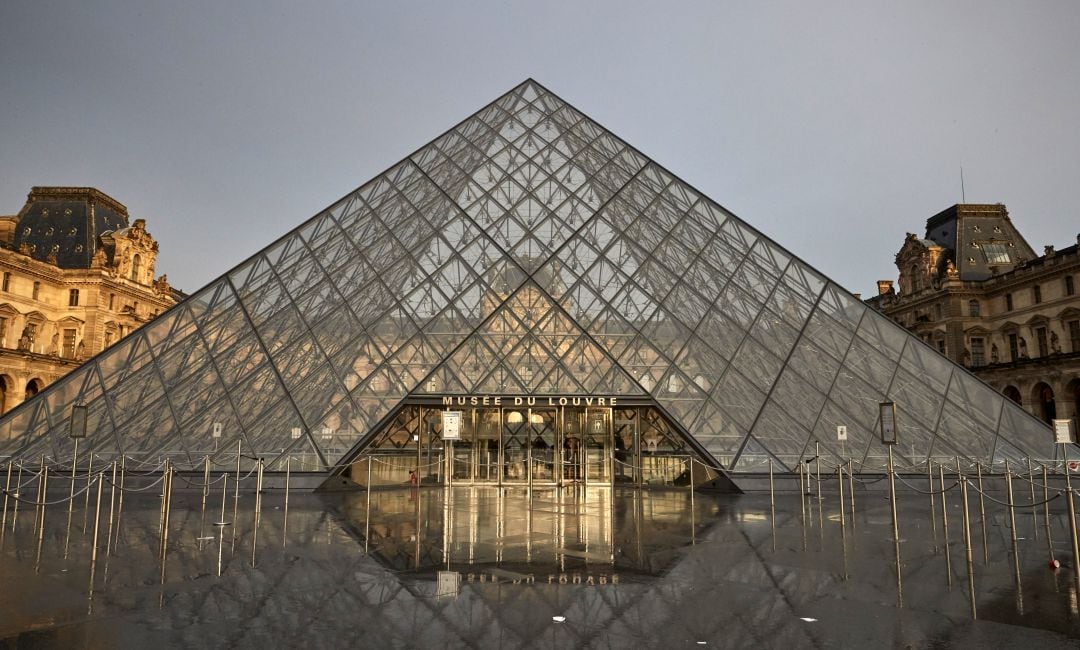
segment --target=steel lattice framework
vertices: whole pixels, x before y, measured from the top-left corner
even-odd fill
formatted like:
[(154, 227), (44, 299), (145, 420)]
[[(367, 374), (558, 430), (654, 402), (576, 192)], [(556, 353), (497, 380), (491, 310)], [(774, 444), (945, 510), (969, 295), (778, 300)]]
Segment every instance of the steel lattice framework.
[[(320, 467), (331, 467), (357, 452), (371, 432), (411, 396), (439, 394), (608, 395), (633, 396), (650, 400), (722, 466), (754, 470), (770, 459), (791, 470), (820, 443), (823, 454), (880, 465), (884, 448), (876, 443), (878, 403), (889, 400), (899, 405), (899, 462), (958, 456), (985, 461), (1053, 456), (1052, 436), (1046, 426), (535, 82), (529, 79), (19, 407), (0, 421), (0, 455), (68, 457), (67, 417), (75, 403), (89, 405), (89, 447), (100, 456), (178, 454), (196, 466), (205, 454), (233, 457), (238, 446), (248, 455), (308, 454)], [(839, 423), (849, 430), (846, 444), (835, 443)]]

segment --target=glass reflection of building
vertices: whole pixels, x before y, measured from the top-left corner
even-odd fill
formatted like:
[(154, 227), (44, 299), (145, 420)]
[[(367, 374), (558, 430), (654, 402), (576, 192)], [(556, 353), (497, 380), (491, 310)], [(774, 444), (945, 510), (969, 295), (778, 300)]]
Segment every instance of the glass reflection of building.
[[(0, 456), (71, 458), (66, 422), (74, 404), (87, 405), (88, 433), (81, 449), (105, 460), (125, 456), (148, 462), (167, 455), (180, 467), (201, 467), (205, 459), (249, 468), (261, 457), (272, 472), (291, 467), (375, 480), (523, 483), (725, 481), (724, 471), (790, 471), (819, 452), (828, 460), (874, 470), (885, 464), (877, 423), (878, 403), (892, 400), (898, 407), (900, 465), (959, 457), (986, 462), (1054, 457), (1051, 435), (1043, 424), (566, 103), (529, 79), (0, 419)], [(443, 442), (439, 411), (451, 407), (465, 414), (461, 441)], [(847, 441), (837, 441), (836, 426), (847, 426)]]

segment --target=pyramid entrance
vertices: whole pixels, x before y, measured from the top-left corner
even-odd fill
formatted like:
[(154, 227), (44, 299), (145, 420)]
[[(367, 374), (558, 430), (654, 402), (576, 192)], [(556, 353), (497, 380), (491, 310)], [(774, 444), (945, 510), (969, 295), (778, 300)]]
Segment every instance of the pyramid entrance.
[(458, 395), (406, 403), (354, 454), (349, 456), (343, 473), (360, 486), (442, 485), (559, 486), (578, 484), (668, 487), (711, 484), (720, 476), (711, 463), (674, 424), (646, 400), (611, 396), (570, 396)]

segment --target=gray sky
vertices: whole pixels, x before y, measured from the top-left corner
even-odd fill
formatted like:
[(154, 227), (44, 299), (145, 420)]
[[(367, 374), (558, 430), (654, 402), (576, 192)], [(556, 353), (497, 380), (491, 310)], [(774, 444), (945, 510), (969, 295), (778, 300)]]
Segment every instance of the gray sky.
[(1080, 230), (1074, 195), (1080, 172), (1080, 2), (582, 2), (196, 2), (3, 0), (0, 4), (0, 214), (15, 214), (32, 185), (90, 185), (113, 196), (142, 218), (162, 246), (157, 269), (183, 290), (194, 291), (523, 80), (532, 77), (848, 289), (870, 295), (878, 278), (896, 278), (893, 258), (908, 231), (922, 232), (926, 218), (961, 200), (959, 168), (963, 165), (968, 202), (1006, 203), (1013, 219), (1038, 252), (1043, 244), (1070, 245)]

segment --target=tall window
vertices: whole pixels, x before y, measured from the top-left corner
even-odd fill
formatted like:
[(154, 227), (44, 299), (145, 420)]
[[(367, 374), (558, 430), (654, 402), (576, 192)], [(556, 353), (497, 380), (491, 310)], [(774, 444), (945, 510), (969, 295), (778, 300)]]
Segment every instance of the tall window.
[(1035, 285), (1033, 288), (1033, 300), (1034, 304), (1041, 304), (1042, 300), (1041, 286)]
[(980, 317), (980, 304), (978, 300), (973, 299), (968, 302), (969, 312), (969, 316), (974, 317)]
[(79, 306), (79, 289), (69, 289), (69, 306)]
[(1043, 357), (1047, 356), (1049, 352), (1047, 344), (1047, 329), (1044, 327), (1040, 327), (1035, 329), (1039, 357)]
[(5, 317), (0, 317), (0, 347), (7, 347), (8, 323), (8, 319)]
[(130, 279), (139, 283), (141, 277), (142, 263), (141, 256), (136, 253), (133, 257), (132, 262)]
[(1017, 333), (1010, 333), (1008, 336), (1008, 341), (1010, 353), (1010, 360), (1015, 361), (1019, 360), (1018, 337)]
[(1070, 296), (1074, 295), (1075, 293), (1074, 279), (1072, 275), (1067, 275), (1064, 279), (1064, 283), (1065, 295)]
[(1013, 301), (1011, 293), (1009, 293), (1004, 295), (1005, 303), (1005, 307), (1006, 311), (1013, 311)]
[(10, 291), (10, 287), (11, 273), (9, 272), (4, 272), (2, 280), (2, 289), (5, 293)]
[(40, 282), (34, 281), (32, 289), (32, 300), (39, 300), (40, 288)]
[(115, 298), (115, 294), (110, 293), (109, 295), (108, 302), (108, 307), (109, 311), (114, 310)]
[(76, 329), (63, 329), (63, 346), (62, 357), (71, 359), (75, 357), (76, 347)]
[(1080, 353), (1080, 320), (1074, 320), (1067, 323), (1070, 335), (1072, 350), (1075, 353)]
[(986, 365), (984, 338), (971, 338), (971, 349), (972, 357), (971, 362), (973, 367), (980, 367)]

